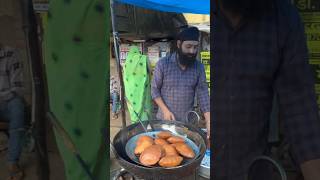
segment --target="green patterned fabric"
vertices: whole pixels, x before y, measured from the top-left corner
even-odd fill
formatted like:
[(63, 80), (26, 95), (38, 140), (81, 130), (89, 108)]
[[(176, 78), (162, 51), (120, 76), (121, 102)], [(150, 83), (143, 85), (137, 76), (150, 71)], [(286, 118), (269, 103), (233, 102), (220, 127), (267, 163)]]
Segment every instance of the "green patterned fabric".
[(131, 46), (127, 57), (125, 63), (123, 70), (124, 76), (123, 74), (125, 90), (125, 94), (127, 102), (127, 106), (130, 114), (131, 122), (134, 123), (138, 122), (139, 117), (142, 121), (149, 120), (151, 111), (151, 97), (150, 78), (147, 69), (147, 58), (145, 55), (141, 55), (137, 46)]
[[(101, 131), (102, 128), (107, 128), (109, 123), (107, 119), (109, 113), (107, 103), (108, 96), (107, 94), (109, 87), (106, 82), (109, 75), (109, 26), (108, 22), (109, 14), (109, 8), (108, 1), (102, 0), (64, 0), (62, 1), (50, 1), (50, 7), (45, 35), (45, 58), (50, 106), (51, 110), (68, 133), (72, 139), (84, 160), (97, 180), (106, 180), (109, 176), (109, 169), (108, 165), (109, 157), (108, 150)], [(63, 143), (59, 133), (55, 132), (57, 143), (65, 165), (65, 173), (68, 180), (87, 180), (89, 179), (72, 153)]]

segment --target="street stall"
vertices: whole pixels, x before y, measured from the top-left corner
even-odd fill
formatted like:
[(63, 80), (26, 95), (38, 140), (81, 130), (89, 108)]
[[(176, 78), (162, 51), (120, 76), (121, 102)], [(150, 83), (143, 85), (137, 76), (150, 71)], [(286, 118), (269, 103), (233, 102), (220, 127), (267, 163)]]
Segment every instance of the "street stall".
[[(115, 158), (116, 162), (120, 165), (119, 169), (111, 171), (110, 179), (130, 178), (139, 179), (210, 179), (210, 167), (209, 163), (210, 155), (207, 150), (205, 130), (197, 123), (201, 117), (195, 111), (189, 112), (186, 116), (190, 123), (185, 123), (177, 121), (153, 121), (154, 117), (151, 112), (153, 107), (147, 103), (151, 101), (150, 84), (150, 80), (153, 75), (153, 69), (160, 58), (164, 57), (173, 50), (174, 39), (180, 28), (186, 27), (187, 23), (181, 14), (175, 13), (184, 13), (209, 14), (209, 9), (210, 5), (209, 1), (191, 1), (187, 2), (183, 1), (168, 2), (164, 1), (130, 1), (121, 0), (117, 1), (111, 1), (111, 8), (113, 44), (117, 70), (120, 82), (120, 102), (122, 109), (122, 128), (110, 142), (111, 156)], [(181, 138), (191, 150), (195, 154), (192, 157), (181, 159), (180, 163), (169, 167), (160, 162), (154, 165), (146, 165), (143, 160), (146, 156), (147, 152), (143, 152), (138, 157), (136, 152), (139, 139), (144, 136), (152, 137), (152, 141), (157, 141), (159, 136), (163, 131), (170, 132), (172, 136)], [(210, 82), (210, 50), (209, 41), (210, 25), (197, 27), (201, 30), (200, 50), (197, 58), (206, 64), (207, 82)], [(126, 9), (127, 16), (132, 17), (134, 26), (126, 25), (129, 23), (124, 22), (123, 15), (119, 18), (117, 14), (124, 11), (122, 6), (128, 6), (127, 4), (134, 5), (129, 7), (133, 8), (134, 14), (130, 16), (131, 10)], [(128, 109), (130, 118), (125, 115), (125, 105)], [(128, 117), (131, 121), (131, 125), (125, 124)], [(206, 161), (204, 166), (203, 158), (205, 157)], [(138, 90), (141, 84), (144, 87)], [(134, 93), (135, 99), (131, 97)], [(156, 17), (151, 16), (156, 13)], [(141, 77), (137, 77), (141, 73)]]

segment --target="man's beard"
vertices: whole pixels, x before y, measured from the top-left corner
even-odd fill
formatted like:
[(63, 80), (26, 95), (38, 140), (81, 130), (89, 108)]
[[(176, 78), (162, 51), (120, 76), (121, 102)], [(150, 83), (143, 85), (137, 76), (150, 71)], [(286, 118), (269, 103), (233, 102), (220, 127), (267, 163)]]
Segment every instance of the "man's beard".
[(194, 65), (193, 64), (195, 63), (197, 54), (185, 53), (184, 54), (180, 48), (178, 48), (178, 60), (181, 65), (189, 67), (188, 66)]
[(272, 7), (273, 1), (271, 0), (220, 0), (221, 3), (224, 9), (229, 12), (241, 15), (247, 18), (254, 18), (261, 15), (266, 12), (270, 10)]

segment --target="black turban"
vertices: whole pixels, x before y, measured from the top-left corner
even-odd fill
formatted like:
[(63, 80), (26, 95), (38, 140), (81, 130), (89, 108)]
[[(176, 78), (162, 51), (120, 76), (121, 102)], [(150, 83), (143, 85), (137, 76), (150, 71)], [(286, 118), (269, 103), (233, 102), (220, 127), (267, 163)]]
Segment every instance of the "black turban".
[(197, 27), (190, 27), (183, 29), (177, 36), (177, 40), (186, 41), (199, 41), (199, 31)]

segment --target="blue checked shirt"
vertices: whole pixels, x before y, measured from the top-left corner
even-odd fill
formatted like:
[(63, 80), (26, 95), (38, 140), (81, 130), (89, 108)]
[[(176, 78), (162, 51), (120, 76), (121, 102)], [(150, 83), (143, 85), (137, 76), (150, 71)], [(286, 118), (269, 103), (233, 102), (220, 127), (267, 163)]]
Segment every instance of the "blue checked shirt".
[(220, 12), (216, 11), (213, 18), (213, 34), (211, 41), (213, 49), (213, 58), (212, 62), (213, 72), (212, 100), (213, 116), (212, 120), (213, 128), (213, 178), (217, 180), (244, 180), (246, 171), (250, 162), (256, 157), (263, 154), (267, 150), (268, 129), (274, 91), (278, 97), (280, 120), (283, 125), (283, 131), (291, 146), (298, 164), (313, 159), (320, 158), (320, 123), (311, 68), (308, 62), (308, 54), (303, 26), (297, 11), (293, 6), (283, 1), (278, 1), (275, 9), (254, 20), (244, 20), (238, 28), (232, 28)]
[[(176, 53), (173, 53), (159, 60), (156, 66), (154, 71), (154, 75), (151, 86), (152, 90), (151, 94), (153, 99), (154, 99), (160, 96), (169, 109), (174, 115), (176, 120), (185, 122), (187, 111), (193, 110), (194, 104), (194, 99), (196, 96), (199, 103), (202, 113), (210, 111), (208, 87), (206, 80), (204, 67), (202, 63), (197, 60), (192, 67), (188, 67), (186, 70), (182, 70), (179, 66), (176, 60)], [(163, 113), (159, 107), (157, 115), (157, 119), (163, 119)]]

